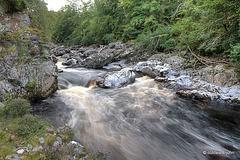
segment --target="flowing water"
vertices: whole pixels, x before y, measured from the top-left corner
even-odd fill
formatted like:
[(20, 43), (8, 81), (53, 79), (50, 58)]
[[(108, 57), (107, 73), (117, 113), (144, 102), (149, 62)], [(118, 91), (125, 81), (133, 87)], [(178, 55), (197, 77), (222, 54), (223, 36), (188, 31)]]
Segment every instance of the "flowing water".
[(240, 159), (240, 107), (236, 106), (223, 104), (219, 102), (213, 102), (205, 104), (190, 100), (182, 99), (178, 98), (174, 92), (163, 87), (152, 79), (146, 77), (138, 78), (135, 83), (122, 88), (108, 89), (97, 88), (91, 87), (95, 78), (107, 72), (103, 70), (77, 69), (69, 69), (63, 68), (64, 72), (59, 75), (59, 86), (60, 90), (53, 96), (39, 104), (38, 107), (43, 106), (49, 108), (43, 113), (43, 117), (50, 119), (56, 126), (60, 126), (61, 122), (68, 123), (74, 130), (76, 140), (87, 147), (91, 151), (100, 151), (109, 153), (108, 158), (112, 160), (190, 160), (197, 159), (201, 160), (210, 159)]

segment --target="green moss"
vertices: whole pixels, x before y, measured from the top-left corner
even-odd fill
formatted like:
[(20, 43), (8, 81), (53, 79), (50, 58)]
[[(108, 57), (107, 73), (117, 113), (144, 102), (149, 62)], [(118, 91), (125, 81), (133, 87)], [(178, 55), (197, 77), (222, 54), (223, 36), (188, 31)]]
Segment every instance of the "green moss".
[(36, 81), (35, 80), (33, 81), (28, 81), (28, 82), (25, 86), (25, 90), (29, 92), (33, 91), (35, 89), (36, 85)]

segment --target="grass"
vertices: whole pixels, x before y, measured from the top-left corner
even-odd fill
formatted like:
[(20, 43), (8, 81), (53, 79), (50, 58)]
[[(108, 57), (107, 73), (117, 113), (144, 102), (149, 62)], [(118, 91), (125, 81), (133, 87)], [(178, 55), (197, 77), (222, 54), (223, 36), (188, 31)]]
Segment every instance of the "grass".
[[(43, 149), (38, 151), (33, 152), (30, 148), (28, 153), (26, 151), (18, 157), (23, 157), (22, 160), (59, 160), (64, 160), (69, 159), (68, 155), (74, 156), (77, 152), (72, 148), (68, 148), (67, 145), (73, 138), (74, 135), (72, 130), (67, 126), (63, 126), (61, 131), (58, 132), (54, 130), (49, 121), (44, 120), (36, 116), (30, 115), (30, 104), (27, 100), (21, 99), (13, 99), (6, 101), (4, 106), (0, 108), (0, 159), (4, 159), (8, 155), (16, 154), (18, 150), (22, 148), (27, 148), (29, 144), (34, 148), (42, 145)], [(82, 147), (81, 150), (85, 153), (75, 156), (77, 159), (85, 157), (87, 154), (88, 156), (86, 160), (100, 159), (98, 160), (106, 160), (107, 154), (101, 152), (97, 152), (93, 154), (88, 153), (87, 147)], [(59, 146), (52, 145), (57, 141), (57, 137), (61, 138), (63, 143)], [(40, 145), (39, 138), (43, 137), (45, 142), (46, 143)]]

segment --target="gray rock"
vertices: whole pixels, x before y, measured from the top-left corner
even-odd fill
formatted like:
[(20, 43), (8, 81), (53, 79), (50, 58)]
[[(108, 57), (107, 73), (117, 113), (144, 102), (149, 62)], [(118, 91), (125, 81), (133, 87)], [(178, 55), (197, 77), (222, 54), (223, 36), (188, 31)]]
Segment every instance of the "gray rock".
[(42, 136), (40, 139), (39, 137), (39, 142), (40, 144), (44, 144), (45, 142), (44, 138)]
[(69, 54), (65, 54), (60, 58), (64, 58), (69, 59), (70, 57), (70, 55)]
[(6, 159), (15, 160), (19, 160), (23, 158), (23, 156), (21, 157), (20, 158), (18, 154), (11, 154), (13, 155), (8, 155), (4, 158)]
[(38, 146), (32, 149), (34, 150), (31, 151), (35, 152), (43, 149), (43, 147), (42, 146)]
[(95, 54), (93, 54), (85, 59), (83, 60), (82, 65), (88, 68), (100, 69), (104, 66), (105, 66), (114, 61), (115, 57), (121, 53), (120, 51), (112, 49), (107, 49), (109, 48), (105, 49), (104, 49)]
[(112, 63), (107, 66), (103, 66), (103, 69), (111, 70), (114, 71), (118, 71), (122, 69), (122, 66), (120, 64), (116, 63)]
[(26, 151), (23, 149), (21, 149), (17, 151), (17, 154), (22, 154)]
[(163, 63), (158, 61), (147, 61), (145, 62), (139, 62), (134, 68), (135, 71), (140, 72), (145, 75), (147, 75), (153, 78), (157, 77), (155, 76), (164, 77), (169, 73), (170, 69), (169, 65), (165, 64), (163, 66)]
[(60, 146), (62, 143), (62, 139), (59, 137), (58, 137), (55, 139), (59, 142)]
[(32, 101), (33, 101), (46, 98), (51, 94), (57, 90), (57, 73), (56, 66), (52, 61), (48, 60), (41, 60), (40, 62), (40, 59), (33, 60), (26, 65), (26, 63), (24, 62), (20, 62), (16, 63), (15, 58), (13, 58), (9, 55), (7, 58), (6, 56), (4, 61), (0, 61), (0, 91), (3, 95), (7, 93), (9, 93), (11, 98), (12, 97), (23, 97), (27, 98)]
[(98, 53), (98, 50), (94, 49), (89, 49), (91, 50), (87, 50), (84, 52), (83, 53), (81, 56), (82, 57), (86, 57), (84, 58), (91, 56), (93, 54)]
[(61, 56), (67, 53), (66, 52), (66, 51), (64, 46), (60, 46), (60, 47), (55, 48), (51, 50), (51, 53), (55, 55), (56, 56)]
[(53, 147), (57, 148), (57, 147), (61, 146), (60, 145), (59, 141), (55, 141), (53, 145)]
[(30, 36), (30, 41), (38, 41), (39, 39), (39, 37), (38, 36), (33, 34), (33, 35)]
[(33, 146), (29, 144), (28, 143), (28, 148), (31, 149), (33, 148)]
[(67, 65), (65, 66), (73, 65), (77, 64), (77, 60), (73, 59), (72, 59), (62, 62), (62, 65)]
[(132, 69), (126, 68), (120, 71), (106, 74), (104, 77), (101, 77), (97, 78), (96, 83), (99, 87), (106, 88), (122, 87), (123, 86), (134, 82), (136, 77), (136, 76), (135, 72)]
[(58, 69), (58, 73), (62, 73), (64, 71), (62, 69)]

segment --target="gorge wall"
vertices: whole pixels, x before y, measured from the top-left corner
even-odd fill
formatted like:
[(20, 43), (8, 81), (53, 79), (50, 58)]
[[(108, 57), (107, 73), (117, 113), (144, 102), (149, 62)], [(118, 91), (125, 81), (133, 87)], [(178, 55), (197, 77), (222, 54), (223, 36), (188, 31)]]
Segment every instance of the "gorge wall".
[(54, 62), (51, 60), (48, 41), (44, 35), (42, 30), (35, 28), (31, 25), (31, 19), (27, 11), (11, 13), (7, 13), (3, 5), (0, 10), (0, 102), (8, 98), (15, 98), (20, 97), (28, 99), (31, 101), (36, 101), (40, 99), (44, 99), (57, 90), (57, 69)]

